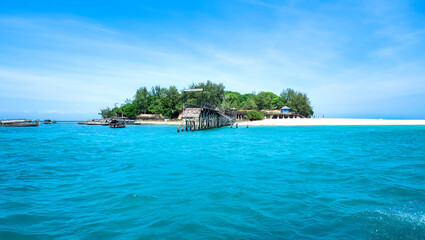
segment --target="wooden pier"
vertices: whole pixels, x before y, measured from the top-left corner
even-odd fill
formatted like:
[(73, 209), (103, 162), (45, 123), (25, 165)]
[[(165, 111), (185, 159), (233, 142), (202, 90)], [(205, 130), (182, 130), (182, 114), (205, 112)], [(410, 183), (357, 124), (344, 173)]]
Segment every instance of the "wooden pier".
[(183, 112), (181, 116), (182, 124), (182, 130), (190, 131), (203, 130), (222, 127), (223, 126), (231, 126), (235, 122), (234, 118), (226, 114), (227, 113), (223, 110), (204, 104), (201, 106), (194, 105), (185, 103), (184, 105)]

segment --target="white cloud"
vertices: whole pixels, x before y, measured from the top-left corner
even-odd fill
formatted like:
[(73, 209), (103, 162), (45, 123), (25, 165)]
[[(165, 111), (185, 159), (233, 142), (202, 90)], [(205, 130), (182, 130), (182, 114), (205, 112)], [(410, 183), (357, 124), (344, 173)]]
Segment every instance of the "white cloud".
[[(247, 1), (253, 5), (265, 7), (269, 13), (267, 21), (257, 24), (248, 18), (243, 22), (208, 21), (193, 26), (193, 33), (174, 31), (167, 32), (164, 39), (149, 34), (149, 29), (144, 29), (143, 33), (114, 29), (87, 19), (66, 17), (45, 18), (12, 17), (0, 16), (0, 40), (11, 44), (0, 46), (0, 93), (3, 99), (22, 99), (28, 101), (57, 101), (69, 108), (69, 112), (89, 112), (132, 97), (138, 87), (158, 85), (166, 86), (175, 85), (181, 89), (191, 83), (209, 80), (224, 83), (229, 90), (237, 90), (245, 93), (253, 91), (271, 91), (278, 93), (288, 87), (307, 92), (316, 108), (322, 112), (337, 112), (349, 106), (391, 98), (395, 99), (417, 94), (424, 94), (424, 72), (421, 67), (425, 64), (423, 57), (405, 57), (410, 54), (414, 55), (416, 46), (423, 44), (424, 32), (408, 22), (404, 14), (398, 14), (392, 8), (386, 9), (379, 4), (372, 10), (368, 7), (357, 13), (358, 21), (346, 18), (342, 13), (349, 10), (341, 4), (327, 5), (318, 11), (297, 8), (297, 2), (284, 5), (259, 1)], [(60, 107), (49, 107), (45, 103), (39, 111), (59, 111)], [(253, 8), (243, 15), (257, 14), (258, 9)], [(79, 109), (69, 107), (77, 104)]]

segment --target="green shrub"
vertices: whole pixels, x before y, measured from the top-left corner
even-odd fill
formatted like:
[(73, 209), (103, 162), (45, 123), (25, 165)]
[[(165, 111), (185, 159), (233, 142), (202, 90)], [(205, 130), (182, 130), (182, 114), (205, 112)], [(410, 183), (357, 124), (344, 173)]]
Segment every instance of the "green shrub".
[(252, 110), (251, 112), (250, 110), (247, 114), (248, 118), (251, 120), (263, 120), (264, 118), (264, 113), (260, 111)]

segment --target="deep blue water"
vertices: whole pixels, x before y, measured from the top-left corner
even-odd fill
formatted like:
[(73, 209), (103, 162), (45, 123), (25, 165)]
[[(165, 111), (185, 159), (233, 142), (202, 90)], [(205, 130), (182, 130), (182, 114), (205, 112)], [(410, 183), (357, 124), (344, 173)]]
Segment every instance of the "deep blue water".
[(224, 128), (205, 131), (176, 133), (176, 126), (128, 126), (124, 129), (111, 129), (101, 126), (81, 126), (73, 122), (29, 128), (0, 128), (0, 239), (425, 239), (425, 126), (347, 126), (277, 127)]

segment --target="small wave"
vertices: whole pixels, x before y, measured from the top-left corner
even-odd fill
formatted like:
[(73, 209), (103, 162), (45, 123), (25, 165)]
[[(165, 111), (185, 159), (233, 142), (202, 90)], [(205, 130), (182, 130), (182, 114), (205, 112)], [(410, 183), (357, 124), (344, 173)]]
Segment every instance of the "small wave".
[(397, 239), (425, 239), (425, 213), (421, 211), (402, 211), (380, 210), (376, 210), (368, 213), (367, 225), (370, 234), (372, 238)]
[(379, 210), (377, 210), (374, 212), (385, 217), (393, 220), (412, 224), (413, 225), (421, 226), (425, 226), (425, 213), (421, 212), (417, 213), (395, 212), (387, 212)]

